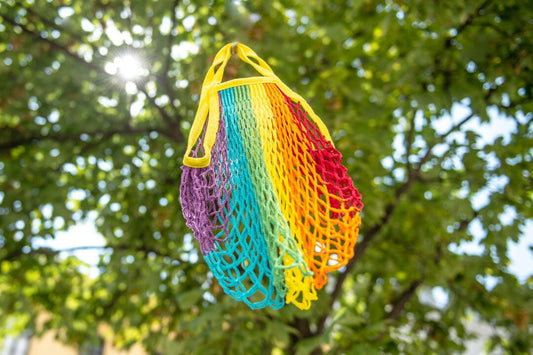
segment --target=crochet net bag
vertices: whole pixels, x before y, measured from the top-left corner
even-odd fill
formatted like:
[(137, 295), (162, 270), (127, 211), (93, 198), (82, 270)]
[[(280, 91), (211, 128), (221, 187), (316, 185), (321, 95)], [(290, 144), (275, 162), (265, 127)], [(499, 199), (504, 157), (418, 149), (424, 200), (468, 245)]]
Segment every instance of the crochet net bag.
[[(180, 198), (185, 219), (199, 243), (204, 259), (226, 293), (253, 308), (269, 307), (276, 309), (289, 302), (301, 309), (308, 309), (312, 301), (317, 299), (317, 291), (327, 283), (327, 274), (344, 266), (352, 256), (360, 225), (361, 196), (341, 163), (341, 154), (334, 147), (327, 129), (305, 100), (291, 90), (273, 73), (272, 69), (249, 48), (238, 43), (225, 45), (217, 54), (204, 80), (198, 111), (190, 131), (180, 187)], [(240, 59), (254, 67), (262, 76), (222, 82), (223, 72), (232, 52), (236, 52)]]

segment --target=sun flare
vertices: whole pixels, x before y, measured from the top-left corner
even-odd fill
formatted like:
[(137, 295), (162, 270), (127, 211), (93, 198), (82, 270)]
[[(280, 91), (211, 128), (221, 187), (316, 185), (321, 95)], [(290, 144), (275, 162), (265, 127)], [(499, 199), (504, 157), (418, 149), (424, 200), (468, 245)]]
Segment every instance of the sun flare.
[(126, 81), (134, 81), (148, 74), (148, 70), (143, 66), (142, 60), (138, 57), (134, 55), (130, 54), (118, 56), (111, 62), (109, 62), (105, 65), (105, 69), (109, 74), (118, 76), (122, 79)]

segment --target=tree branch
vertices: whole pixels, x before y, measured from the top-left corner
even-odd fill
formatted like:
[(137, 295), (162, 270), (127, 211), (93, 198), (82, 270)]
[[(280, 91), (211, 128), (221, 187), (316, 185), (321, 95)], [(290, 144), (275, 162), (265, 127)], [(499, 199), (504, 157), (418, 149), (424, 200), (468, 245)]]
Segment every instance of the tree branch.
[(452, 40), (457, 38), (466, 28), (472, 24), (473, 20), (479, 16), (481, 11), (487, 6), (491, 3), (492, 0), (485, 0), (470, 14), (469, 14), (466, 18), (459, 26), (456, 30), (456, 32), (454, 35), (447, 38), (445, 44), (445, 49), (447, 49), (451, 47), (451, 42)]
[(108, 75), (104, 69), (93, 63), (85, 61), (84, 59), (73, 52), (71, 52), (69, 48), (59, 43), (48, 38), (43, 38), (40, 34), (33, 31), (24, 25), (17, 23), (14, 19), (9, 17), (4, 14), (0, 13), (0, 18), (14, 27), (19, 26), (22, 30), (22, 31), (39, 41), (46, 43), (52, 47), (64, 53), (69, 57), (93, 70)]
[(296, 347), (298, 343), (303, 340), (313, 336), (312, 332), (310, 330), (310, 326), (309, 319), (299, 317), (295, 317), (293, 321), (289, 325), (299, 332), (290, 334), (290, 342), (288, 346), (288, 354), (296, 354)]
[(164, 109), (164, 108), (160, 106), (156, 103), (154, 98), (150, 96), (144, 87), (137, 85), (138, 90), (144, 94), (149, 102), (153, 106), (157, 109), (161, 116), (164, 122), (166, 123), (168, 130), (166, 133), (167, 136), (171, 137), (177, 142), (183, 142), (184, 140), (181, 130), (179, 126), (179, 122), (180, 120), (176, 121), (172, 120), (172, 119)]
[(122, 251), (143, 252), (146, 254), (153, 253), (161, 257), (167, 257), (177, 261), (181, 263), (185, 263), (182, 259), (174, 255), (167, 254), (162, 252), (157, 249), (145, 246), (139, 247), (134, 247), (131, 245), (121, 244), (113, 245), (109, 245), (97, 246), (83, 246), (61, 249), (54, 249), (55, 251), (60, 252), (72, 253), (77, 251), (84, 250), (91, 250), (98, 249), (102, 250), (106, 249), (110, 249), (114, 251)]
[(474, 12), (469, 15), (463, 22), (457, 30), (456, 36), (457, 36), (465, 30), (472, 23), (475, 18), (479, 16), (481, 11), (493, 1), (491, 0), (485, 0), (476, 8)]
[[(419, 180), (421, 176), (420, 174), (423, 164), (430, 158), (433, 148), (439, 143), (443, 141), (452, 133), (459, 129), (474, 116), (473, 112), (464, 118), (457, 124), (453, 126), (446, 132), (438, 137), (438, 141), (428, 147), (426, 154), (422, 158), (417, 166), (411, 170), (406, 181), (395, 190), (394, 199), (386, 205), (384, 214), (377, 223), (372, 226), (364, 236), (363, 240), (355, 245), (353, 258), (347, 264), (343, 272), (338, 277), (330, 298), (330, 309), (342, 291), (342, 287), (347, 277), (353, 269), (356, 263), (362, 256), (372, 241), (388, 222), (399, 202), (400, 197), (406, 193), (414, 182)], [(321, 333), (324, 329), (325, 323), (329, 314), (327, 312), (318, 319), (317, 334)]]
[(415, 123), (416, 111), (411, 121), (408, 133), (405, 136), (405, 140), (404, 145), (405, 143), (406, 156), (405, 160), (406, 168), (409, 175), (412, 168), (411, 165), (409, 158), (411, 154), (412, 145), (414, 137), (415, 127)]
[(53, 21), (46, 18), (40, 14), (31, 7), (25, 6), (17, 1), (14, 3), (27, 11), (29, 15), (33, 16), (44, 24), (61, 32), (62, 33), (66, 33), (69, 37), (73, 38), (80, 43), (89, 45), (95, 54), (98, 54), (98, 48), (92, 43), (88, 42), (78, 34), (72, 32), (68, 30), (64, 27), (57, 24)]
[(174, 0), (172, 8), (172, 17), (169, 35), (168, 34), (166, 47), (167, 51), (163, 68), (161, 79), (169, 97), (170, 102), (172, 109), (177, 109), (174, 104), (175, 98), (174, 91), (170, 82), (170, 78), (169, 73), (172, 59), (171, 54), (172, 44), (176, 36), (173, 33), (177, 20), (177, 9), (180, 3), (180, 0)]
[[(109, 74), (101, 67), (91, 62), (87, 61), (73, 52), (67, 47), (59, 43), (48, 38), (43, 38), (40, 34), (33, 31), (23, 25), (18, 23), (12, 18), (4, 14), (0, 13), (0, 19), (2, 19), (14, 27), (19, 26), (22, 30), (22, 31), (39, 41), (46, 43), (52, 47), (62, 52), (79, 63), (95, 71), (108, 76)], [(139, 90), (145, 94), (150, 104), (160, 113), (161, 117), (168, 127), (165, 135), (179, 143), (184, 141), (180, 128), (179, 130), (179, 123), (180, 119), (176, 122), (170, 118), (170, 117), (163, 108), (156, 103), (154, 98), (148, 95), (145, 88), (138, 83), (136, 83)]]
[(66, 134), (58, 134), (60, 133), (45, 135), (33, 135), (16, 138), (10, 141), (0, 143), (0, 151), (8, 151), (21, 145), (32, 144), (40, 141), (49, 140), (59, 142), (63, 142), (73, 140), (79, 140), (81, 135), (85, 134), (93, 137), (100, 136), (99, 139), (102, 140), (111, 138), (114, 134), (137, 134), (148, 133), (154, 131), (172, 138), (167, 130), (157, 127), (135, 128), (128, 125), (126, 126), (108, 130), (98, 130), (86, 132), (81, 132)]
[(59, 252), (63, 252), (70, 253), (82, 250), (86, 250), (103, 249), (111, 249), (111, 247), (103, 245), (96, 245), (94, 246), (80, 246), (68, 248), (60, 249), (54, 249), (54, 251)]
[(418, 175), (424, 163), (428, 161), (431, 155), (433, 148), (438, 144), (444, 142), (447, 137), (451, 134), (459, 129), (471, 119), (475, 116), (473, 111), (465, 117), (458, 123), (450, 128), (447, 132), (439, 136), (437, 141), (429, 146), (424, 156), (423, 156), (415, 170)]
[(395, 320), (399, 317), (408, 301), (414, 296), (418, 287), (423, 283), (423, 279), (421, 278), (413, 281), (409, 286), (409, 287), (402, 292), (393, 303), (393, 307), (391, 311), (384, 318), (390, 320)]
[(474, 19), (480, 15), (481, 10), (485, 7), (489, 5), (492, 0), (486, 0), (478, 6), (474, 11), (474, 12), (467, 16), (465, 20), (456, 28), (456, 34), (446, 37), (445, 38), (443, 47), (440, 50), (434, 57), (434, 71), (433, 76), (435, 77), (439, 74), (441, 74), (444, 82), (443, 87), (450, 101), (453, 100), (449, 91), (451, 84), (453, 70), (449, 69), (441, 69), (440, 66), (444, 55), (452, 46), (452, 41), (457, 39), (458, 36), (471, 25)]
[(461, 231), (461, 232), (466, 230), (470, 224), (475, 219), (479, 216), (480, 212), (479, 210), (473, 210), (473, 214), (470, 218), (466, 218), (460, 221), (459, 224), (458, 228), (456, 230), (457, 232)]
[(77, 251), (90, 250), (101, 250), (110, 249), (114, 251), (119, 251), (144, 252), (145, 254), (152, 253), (161, 257), (167, 257), (180, 263), (185, 263), (182, 259), (175, 255), (171, 255), (160, 251), (157, 249), (144, 246), (136, 248), (130, 245), (121, 244), (113, 245), (94, 246), (82, 246), (60, 249), (55, 249), (48, 247), (41, 247), (33, 249), (27, 253), (23, 253), (21, 247), (8, 254), (4, 257), (0, 259), (0, 262), (14, 260), (24, 255), (30, 256), (39, 255), (55, 256), (62, 252), (69, 253), (73, 253)]

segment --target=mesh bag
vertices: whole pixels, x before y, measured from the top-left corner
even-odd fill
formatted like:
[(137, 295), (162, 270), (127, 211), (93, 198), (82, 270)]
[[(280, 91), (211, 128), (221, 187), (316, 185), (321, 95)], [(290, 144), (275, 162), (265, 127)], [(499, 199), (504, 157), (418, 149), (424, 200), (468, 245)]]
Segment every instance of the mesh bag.
[[(334, 147), (326, 127), (305, 101), (281, 82), (268, 65), (249, 48), (241, 44), (228, 44), (219, 51), (204, 81), (198, 110), (190, 132), (181, 181), (180, 196), (184, 217), (199, 243), (204, 259), (226, 293), (254, 308), (270, 307), (277, 309), (290, 302), (301, 309), (308, 309), (312, 301), (317, 299), (317, 291), (327, 283), (327, 273), (345, 266), (352, 256), (360, 225), (361, 197), (341, 161), (341, 155)], [(234, 50), (242, 60), (255, 68), (262, 76), (221, 82), (225, 67)]]

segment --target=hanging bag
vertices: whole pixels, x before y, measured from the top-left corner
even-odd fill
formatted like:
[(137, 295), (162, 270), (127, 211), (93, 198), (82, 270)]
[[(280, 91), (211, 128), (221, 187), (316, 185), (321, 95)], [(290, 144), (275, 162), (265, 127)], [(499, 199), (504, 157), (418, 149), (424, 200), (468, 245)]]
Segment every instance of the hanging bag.
[[(327, 129), (305, 100), (291, 90), (273, 73), (272, 69), (247, 46), (237, 43), (224, 46), (217, 54), (204, 80), (198, 110), (190, 131), (187, 148), (183, 163), (180, 196), (184, 217), (199, 243), (204, 259), (226, 293), (253, 308), (271, 307), (277, 309), (290, 302), (301, 309), (308, 309), (317, 296), (316, 290), (322, 288), (327, 282), (327, 273), (345, 266), (352, 256), (360, 225), (361, 197), (341, 161), (341, 155), (334, 147)], [(224, 70), (233, 52), (257, 70), (262, 76), (222, 81)]]

